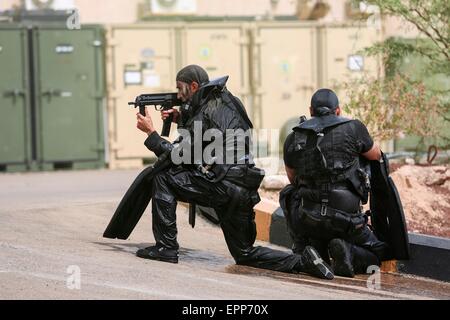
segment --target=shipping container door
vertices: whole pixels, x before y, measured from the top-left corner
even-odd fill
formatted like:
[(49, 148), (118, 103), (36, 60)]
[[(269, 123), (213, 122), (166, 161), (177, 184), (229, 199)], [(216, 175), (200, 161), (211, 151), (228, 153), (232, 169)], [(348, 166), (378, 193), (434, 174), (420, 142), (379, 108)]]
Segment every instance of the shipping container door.
[(30, 157), (30, 143), (29, 139), (30, 125), (30, 115), (27, 100), (28, 96), (27, 71), (27, 31), (24, 29), (17, 29), (9, 28), (7, 29), (0, 29), (0, 134), (0, 166), (5, 167), (9, 165), (25, 165), (28, 161)]
[(268, 129), (282, 129), (289, 121), (302, 115), (309, 115), (310, 98), (317, 86), (316, 45), (316, 32), (315, 28), (289, 23), (275, 23), (273, 24), (258, 24), (253, 35), (252, 55), (254, 64), (252, 80), (255, 91), (255, 112), (256, 124), (259, 128)]
[(104, 150), (103, 141), (103, 117), (101, 103), (102, 94), (101, 87), (102, 76), (98, 69), (102, 61), (98, 50), (101, 50), (102, 42), (97, 30), (84, 28), (80, 30), (48, 29), (36, 29), (34, 35), (36, 74), (35, 78), (36, 92), (38, 103), (38, 122), (37, 129), (40, 160), (44, 163), (66, 161), (103, 161)]
[(361, 51), (381, 40), (380, 35), (377, 29), (364, 26), (344, 26), (340, 27), (325, 27), (320, 29), (321, 63), (319, 64), (321, 71), (321, 85), (337, 90), (343, 82), (353, 79), (358, 79), (364, 76), (374, 77), (378, 77), (380, 70), (380, 62), (374, 57), (369, 57)]
[(227, 86), (230, 91), (241, 99), (249, 113), (251, 108), (248, 104), (249, 88), (248, 47), (249, 39), (247, 29), (244, 24), (233, 24), (227, 23), (217, 24), (203, 23), (198, 24), (189, 24), (182, 30), (182, 65), (196, 64), (201, 66), (208, 72), (210, 79), (221, 77), (227, 75), (230, 77)]
[[(177, 92), (175, 79), (176, 73), (175, 32), (171, 25), (156, 25), (132, 26), (128, 27), (124, 26), (112, 27), (109, 31), (108, 39), (109, 49), (109, 59), (108, 63), (109, 77), (109, 84), (108, 93), (109, 97), (110, 135), (111, 154), (112, 160), (119, 160), (151, 158), (155, 155), (144, 146), (145, 134), (136, 128), (136, 115), (138, 108), (134, 109), (127, 103), (135, 100), (136, 96), (147, 93)], [(154, 107), (149, 106), (155, 128), (161, 133), (162, 123), (159, 112), (155, 111)], [(172, 125), (171, 137), (176, 136), (176, 131)]]

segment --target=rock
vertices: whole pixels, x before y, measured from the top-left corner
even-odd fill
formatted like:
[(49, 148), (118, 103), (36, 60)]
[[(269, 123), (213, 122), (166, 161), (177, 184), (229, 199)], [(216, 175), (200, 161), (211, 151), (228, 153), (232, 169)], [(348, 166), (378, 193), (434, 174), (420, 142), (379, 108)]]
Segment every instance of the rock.
[(443, 187), (450, 191), (450, 179), (446, 179), (448, 180), (443, 184)]
[(408, 177), (405, 177), (405, 181), (407, 188), (412, 188), (412, 185)]
[(446, 173), (448, 171), (446, 166), (436, 166), (432, 167), (433, 171), (437, 172), (438, 173)]
[(412, 158), (406, 158), (405, 160), (405, 164), (410, 165), (415, 165), (415, 160)]
[(445, 173), (435, 172), (437, 171), (433, 171), (429, 173), (425, 179), (425, 183), (428, 187), (429, 186), (443, 185), (447, 179), (447, 175)]
[(270, 190), (278, 189), (279, 190), (283, 188), (290, 183), (286, 175), (272, 175), (270, 176), (266, 176), (263, 181), (261, 186), (265, 189)]
[(267, 157), (263, 158), (259, 158), (255, 159), (255, 165), (260, 168), (265, 170), (266, 176), (275, 175), (279, 174), (280, 166), (280, 158), (274, 157)]

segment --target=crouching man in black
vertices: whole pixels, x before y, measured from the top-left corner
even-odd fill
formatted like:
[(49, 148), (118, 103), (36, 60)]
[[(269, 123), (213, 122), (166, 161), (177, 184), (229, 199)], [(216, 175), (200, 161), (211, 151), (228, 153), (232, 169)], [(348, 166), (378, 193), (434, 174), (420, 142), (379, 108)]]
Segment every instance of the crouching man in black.
[(372, 265), (379, 266), (381, 261), (387, 258), (389, 249), (387, 243), (378, 240), (367, 224), (368, 218), (362, 211), (362, 204), (366, 203), (370, 186), (369, 178), (363, 168), (363, 163), (369, 160), (380, 160), (381, 150), (373, 141), (364, 124), (357, 120), (351, 120), (340, 116), (341, 111), (337, 97), (334, 92), (328, 89), (320, 89), (312, 97), (310, 111), (312, 118), (307, 120), (303, 117), (300, 123), (287, 138), (284, 145), (284, 163), (290, 183), (280, 194), (280, 203), (286, 216), (288, 229), (293, 240), (293, 252), (302, 252), (307, 245), (313, 245), (325, 260), (331, 262), (334, 273), (341, 276), (353, 277), (355, 273), (366, 273), (367, 268)]
[[(243, 145), (234, 141), (235, 136), (228, 135), (226, 130), (238, 130), (247, 131), (252, 125), (241, 102), (226, 89), (225, 81), (210, 81), (204, 69), (193, 64), (182, 69), (177, 75), (178, 98), (185, 103), (179, 111), (173, 109), (161, 112), (164, 120), (171, 113), (178, 127), (190, 133), (189, 137), (185, 134), (173, 143), (161, 138), (154, 128), (151, 117), (147, 112), (145, 117), (137, 113), (137, 127), (149, 135), (144, 144), (158, 156), (170, 150), (172, 164), (168, 169), (154, 176), (152, 187), (152, 213), (153, 233), (157, 244), (137, 251), (138, 257), (168, 262), (177, 263), (179, 246), (177, 239), (176, 213), (177, 201), (197, 204), (215, 209), (229, 250), (237, 264), (292, 273), (305, 272), (321, 278), (333, 279), (333, 275), (330, 268), (324, 263), (315, 249), (307, 245), (297, 255), (262, 247), (255, 247), (256, 229), (253, 207), (260, 199), (257, 191), (264, 175), (263, 171), (256, 168), (252, 162), (248, 138)], [(231, 153), (232, 163), (216, 159), (214, 163), (206, 163), (203, 159), (199, 161), (191, 161), (175, 164), (174, 157), (183, 156), (182, 152), (186, 152), (186, 145), (195, 153), (196, 148), (203, 152), (206, 146), (200, 141), (194, 141), (194, 130), (200, 128), (202, 135), (206, 130), (213, 129), (223, 135), (223, 150), (216, 153), (215, 158)], [(178, 148), (184, 143), (181, 153)]]

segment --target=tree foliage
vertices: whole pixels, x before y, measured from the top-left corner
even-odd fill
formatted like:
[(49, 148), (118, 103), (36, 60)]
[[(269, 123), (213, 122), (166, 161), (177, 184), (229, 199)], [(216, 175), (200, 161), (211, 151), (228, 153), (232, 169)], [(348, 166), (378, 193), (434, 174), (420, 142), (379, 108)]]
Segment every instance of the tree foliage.
[[(349, 100), (346, 110), (367, 124), (373, 135), (380, 140), (386, 140), (405, 135), (416, 135), (422, 137), (440, 137), (448, 140), (447, 134), (450, 123), (450, 88), (448, 84), (450, 75), (450, 27), (449, 23), (450, 9), (450, 0), (366, 0), (366, 4), (378, 5), (382, 16), (396, 16), (416, 27), (420, 34), (419, 38), (407, 41), (399, 38), (391, 38), (364, 50), (370, 55), (381, 55), (386, 71), (395, 70), (395, 73), (387, 72), (385, 79), (364, 79), (357, 82), (353, 81), (344, 84)], [(407, 57), (419, 57), (425, 66), (421, 75), (414, 75), (412, 70), (401, 71), (398, 67)], [(444, 85), (438, 86), (429, 85), (431, 81), (423, 81), (438, 76), (445, 79)]]
[(405, 78), (397, 74), (394, 78), (387, 81), (371, 78), (355, 80), (348, 82), (344, 85), (344, 89), (348, 94), (348, 98), (349, 102), (344, 106), (344, 111), (350, 114), (367, 125), (369, 131), (375, 140), (379, 141), (383, 141), (408, 135), (417, 135), (423, 137), (433, 137), (437, 135), (439, 128), (436, 124), (439, 117), (437, 99), (428, 95), (424, 84), (412, 84)]
[[(450, 12), (450, 1), (446, 0), (367, 0), (366, 3), (377, 5), (380, 9), (382, 15), (399, 17), (417, 28), (422, 37), (418, 39), (415, 43), (406, 43), (392, 39), (376, 45), (368, 50), (372, 54), (382, 53), (385, 59), (401, 58), (408, 54), (418, 54), (430, 60), (431, 71), (439, 73), (444, 72), (448, 74), (450, 70), (450, 26), (449, 22)], [(425, 39), (429, 41), (422, 41)]]

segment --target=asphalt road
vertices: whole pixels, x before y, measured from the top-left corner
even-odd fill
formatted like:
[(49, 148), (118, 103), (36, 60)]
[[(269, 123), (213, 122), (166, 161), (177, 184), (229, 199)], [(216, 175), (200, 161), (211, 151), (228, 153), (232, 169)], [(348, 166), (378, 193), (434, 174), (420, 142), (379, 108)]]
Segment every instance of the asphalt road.
[(372, 289), (367, 286), (368, 275), (361, 275), (354, 279), (337, 278), (330, 282), (301, 274), (297, 275), (274, 272), (235, 265), (226, 247), (221, 230), (200, 219), (194, 230), (187, 224), (187, 208), (179, 206), (178, 215), (179, 240), (181, 247), (179, 264), (170, 264), (137, 258), (134, 252), (139, 248), (152, 244), (154, 240), (151, 230), (151, 215), (148, 209), (129, 239), (125, 241), (102, 238), (102, 234), (124, 192), (137, 174), (137, 170), (101, 171), (71, 171), (44, 173), (0, 174), (0, 299), (225, 299), (271, 300), (288, 299), (450, 299), (450, 284), (424, 279), (392, 274), (382, 274), (380, 288)]

